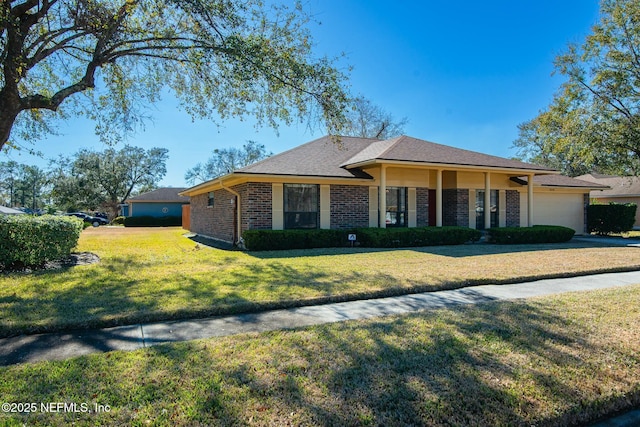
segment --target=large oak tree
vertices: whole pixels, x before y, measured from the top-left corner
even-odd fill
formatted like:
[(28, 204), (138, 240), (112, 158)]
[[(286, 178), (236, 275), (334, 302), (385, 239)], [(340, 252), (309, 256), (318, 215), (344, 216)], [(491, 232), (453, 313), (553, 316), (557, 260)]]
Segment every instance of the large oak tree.
[(520, 125), (520, 137), (514, 144), (523, 158), (559, 168), (570, 174), (578, 174), (594, 170), (607, 173), (638, 173), (640, 162), (640, 3), (636, 0), (601, 0), (601, 20), (593, 27), (592, 32), (581, 45), (570, 45), (565, 53), (556, 57), (555, 70), (567, 78), (548, 108), (530, 121)]
[(318, 120), (326, 125), (329, 133), (339, 133), (345, 120), (343, 112), (348, 101), (345, 89), (345, 76), (335, 65), (335, 60), (314, 56), (308, 24), (309, 16), (298, 2), (292, 7), (251, 0), (0, 0), (0, 149), (8, 143), (38, 139), (43, 133), (55, 131), (52, 125), (54, 119), (80, 113), (96, 120), (98, 133), (106, 139), (113, 139), (133, 129), (165, 89), (171, 89), (181, 101), (183, 108), (195, 117), (222, 120), (235, 116), (254, 116), (259, 125), (266, 124), (275, 127), (281, 122), (288, 124), (295, 120)]
[(58, 207), (75, 210), (82, 209), (94, 210), (101, 209), (106, 209), (113, 218), (117, 212), (119, 206), (133, 194), (153, 190), (166, 173), (166, 162), (168, 158), (168, 150), (161, 148), (153, 148), (146, 150), (142, 148), (126, 145), (118, 150), (111, 148), (101, 151), (83, 149), (70, 158), (61, 157), (54, 163), (54, 167), (51, 173), (53, 184), (52, 195)]

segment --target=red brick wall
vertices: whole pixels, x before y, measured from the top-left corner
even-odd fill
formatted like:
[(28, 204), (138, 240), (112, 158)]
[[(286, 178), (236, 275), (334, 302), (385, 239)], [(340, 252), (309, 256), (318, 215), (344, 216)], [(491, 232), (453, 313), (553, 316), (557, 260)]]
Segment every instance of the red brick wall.
[(242, 215), (243, 219), (242, 230), (271, 230), (273, 222), (272, 213), (273, 208), (271, 203), (272, 191), (272, 184), (269, 182), (250, 182), (237, 187), (245, 187), (242, 202)]
[(236, 198), (232, 194), (225, 190), (219, 190), (214, 192), (214, 207), (208, 207), (208, 193), (191, 197), (191, 224), (190, 231), (217, 239), (229, 242), (233, 242), (234, 230), (234, 204), (231, 202)]
[(416, 205), (417, 227), (424, 227), (428, 226), (429, 222), (429, 188), (416, 188)]
[(448, 226), (459, 226), (468, 227), (469, 223), (469, 189), (443, 189), (443, 225)]
[(369, 188), (368, 186), (330, 185), (330, 228), (334, 229), (338, 229), (358, 227), (369, 227)]
[(242, 232), (251, 229), (272, 229), (272, 183), (260, 183), (250, 182), (233, 187), (234, 191), (238, 192), (241, 196), (242, 222)]
[(520, 227), (520, 195), (518, 191), (514, 190), (506, 190), (506, 227)]

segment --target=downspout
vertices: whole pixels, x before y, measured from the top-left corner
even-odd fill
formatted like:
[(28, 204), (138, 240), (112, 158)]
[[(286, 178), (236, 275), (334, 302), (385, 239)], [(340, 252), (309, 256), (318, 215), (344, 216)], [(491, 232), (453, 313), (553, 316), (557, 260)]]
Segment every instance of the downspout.
[(234, 243), (239, 246), (242, 241), (241, 234), (242, 226), (241, 217), (242, 219), (241, 212), (241, 197), (239, 193), (229, 187), (225, 187), (222, 179), (220, 182), (221, 188), (227, 191), (236, 196), (237, 224), (237, 231), (236, 229), (237, 241)]

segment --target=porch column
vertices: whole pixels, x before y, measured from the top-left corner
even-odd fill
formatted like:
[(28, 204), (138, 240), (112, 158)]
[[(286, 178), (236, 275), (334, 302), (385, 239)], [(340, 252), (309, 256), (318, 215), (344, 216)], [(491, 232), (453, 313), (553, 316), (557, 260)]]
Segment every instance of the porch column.
[(386, 165), (382, 164), (381, 167), (380, 174), (379, 197), (379, 228), (386, 228)]
[(491, 227), (491, 201), (490, 178), (490, 172), (485, 172), (485, 181), (484, 204), (484, 227), (486, 231)]
[(443, 223), (443, 213), (442, 192), (442, 186), (443, 188), (442, 179), (442, 170), (437, 170), (436, 189), (436, 227), (442, 227)]
[(528, 227), (532, 227), (533, 225), (533, 182), (534, 174), (530, 174), (528, 177), (528, 189), (527, 212), (527, 217)]

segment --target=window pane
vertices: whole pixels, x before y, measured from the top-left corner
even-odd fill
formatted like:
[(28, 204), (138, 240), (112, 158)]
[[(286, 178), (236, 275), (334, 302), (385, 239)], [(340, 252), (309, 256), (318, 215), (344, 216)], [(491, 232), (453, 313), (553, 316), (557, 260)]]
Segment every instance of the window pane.
[(386, 191), (386, 227), (401, 227), (406, 226), (406, 187), (388, 187)]
[(319, 189), (318, 185), (302, 184), (284, 184), (284, 225), (285, 229), (300, 228), (318, 228), (319, 218)]
[(293, 229), (297, 228), (312, 229), (318, 228), (318, 214), (315, 212), (286, 212), (284, 216), (285, 216), (285, 229)]
[(318, 189), (317, 185), (295, 184), (286, 184), (284, 187), (284, 207), (285, 211), (296, 212), (309, 212), (318, 210)]
[[(476, 229), (483, 230), (485, 229), (484, 216), (484, 200), (485, 190), (477, 190), (476, 193)], [(498, 204), (499, 196), (499, 190), (491, 190), (490, 197), (490, 213), (491, 227), (497, 227), (499, 223), (499, 208)]]

